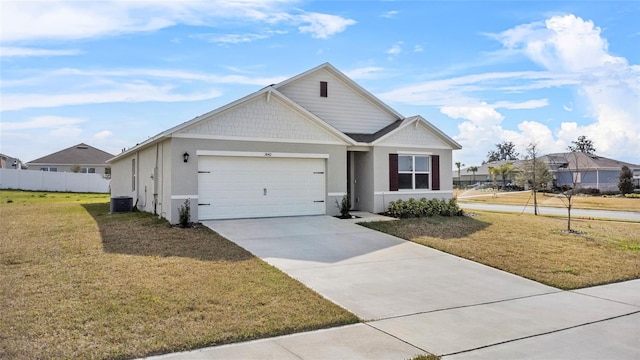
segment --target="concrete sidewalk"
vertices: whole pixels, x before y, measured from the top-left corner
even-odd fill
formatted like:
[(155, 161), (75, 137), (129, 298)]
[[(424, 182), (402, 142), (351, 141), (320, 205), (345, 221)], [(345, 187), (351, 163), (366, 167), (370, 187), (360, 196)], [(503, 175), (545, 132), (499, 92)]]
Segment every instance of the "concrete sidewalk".
[[(596, 210), (580, 209), (571, 209), (572, 217), (578, 218), (582, 217), (587, 218), (591, 218), (612, 219), (628, 221), (640, 222), (640, 212), (624, 211)], [(534, 214), (534, 208), (532, 204), (525, 206), (515, 205), (472, 203), (459, 201), (457, 205), (466, 210), (480, 210), (504, 212), (519, 213), (525, 213)], [(567, 208), (538, 206), (538, 212), (542, 215), (549, 215), (567, 217)]]
[(626, 282), (576, 291), (562, 291), (498, 270), (327, 216), (232, 220), (204, 222), (211, 228), (338, 304), (361, 317), (367, 323), (162, 356), (166, 359), (278, 358), (305, 359), (408, 359), (420, 353), (434, 353), (449, 358), (640, 358), (640, 280)]

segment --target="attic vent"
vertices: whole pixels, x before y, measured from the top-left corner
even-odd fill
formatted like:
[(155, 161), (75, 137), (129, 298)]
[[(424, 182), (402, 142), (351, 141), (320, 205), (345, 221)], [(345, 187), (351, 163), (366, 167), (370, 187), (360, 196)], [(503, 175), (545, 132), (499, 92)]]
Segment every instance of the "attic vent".
[(323, 97), (327, 97), (328, 95), (328, 85), (326, 81), (320, 81), (320, 96)]
[(84, 145), (81, 145), (77, 146), (77, 149), (88, 149), (88, 146)]

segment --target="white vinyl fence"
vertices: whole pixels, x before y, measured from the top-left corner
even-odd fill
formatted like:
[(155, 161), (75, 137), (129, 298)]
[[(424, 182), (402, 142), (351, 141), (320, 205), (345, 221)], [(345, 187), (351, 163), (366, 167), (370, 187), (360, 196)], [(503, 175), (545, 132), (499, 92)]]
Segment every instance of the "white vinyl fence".
[(101, 174), (87, 173), (57, 172), (51, 172), (31, 170), (0, 169), (0, 189), (11, 189), (22, 190), (45, 191), (70, 192), (99, 193), (109, 193), (110, 180), (103, 178)]

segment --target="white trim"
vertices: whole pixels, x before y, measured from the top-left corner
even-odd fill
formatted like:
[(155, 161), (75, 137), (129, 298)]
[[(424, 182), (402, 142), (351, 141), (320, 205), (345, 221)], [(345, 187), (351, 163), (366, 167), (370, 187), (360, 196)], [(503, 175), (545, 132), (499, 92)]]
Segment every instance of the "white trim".
[(421, 152), (403, 151), (397, 151), (396, 153), (400, 155), (433, 155), (433, 152)]
[(288, 143), (316, 144), (331, 145), (344, 145), (347, 143), (340, 141), (312, 140), (298, 139), (290, 139), (268, 138), (243, 137), (233, 136), (213, 135), (205, 134), (176, 133), (170, 136), (177, 138), (195, 139), (216, 140), (246, 141), (259, 142)]
[(198, 195), (171, 195), (171, 200), (181, 200), (194, 199), (198, 199)]
[(349, 146), (347, 147), (347, 151), (353, 151), (366, 152), (370, 151), (372, 147), (368, 145), (358, 145), (356, 146)]
[(334, 196), (344, 196), (348, 194), (345, 192), (330, 192), (332, 193), (327, 193), (328, 198), (329, 197), (332, 196), (336, 197)]
[(397, 191), (378, 191), (374, 192), (374, 195), (399, 195), (410, 194), (421, 195), (436, 194), (440, 193), (445, 194), (451, 193), (452, 195), (453, 191), (451, 190), (399, 190)]
[(394, 144), (380, 143), (382, 144), (377, 144), (374, 146), (379, 147), (388, 147), (405, 148), (409, 148), (430, 149), (437, 149), (448, 150), (452, 150), (451, 147), (442, 146), (426, 145), (420, 145), (398, 144)]
[(217, 156), (240, 157), (280, 158), (303, 158), (326, 159), (330, 158), (329, 154), (307, 153), (291, 153), (269, 152), (253, 152), (231, 151), (222, 151), (200, 150), (196, 150), (196, 156)]

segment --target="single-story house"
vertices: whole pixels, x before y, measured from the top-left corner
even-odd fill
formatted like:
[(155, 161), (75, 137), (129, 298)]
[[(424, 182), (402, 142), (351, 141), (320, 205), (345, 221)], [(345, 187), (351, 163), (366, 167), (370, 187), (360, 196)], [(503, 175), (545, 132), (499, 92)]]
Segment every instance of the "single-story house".
[(576, 187), (597, 189), (601, 191), (618, 191), (618, 181), (622, 167), (626, 165), (632, 171), (635, 180), (640, 178), (640, 165), (628, 163), (592, 154), (587, 154), (579, 152), (573, 153), (558, 153), (546, 155), (540, 158), (547, 163), (551, 171), (554, 175), (554, 185), (558, 187), (568, 186), (572, 186), (575, 179)]
[(412, 198), (450, 198), (452, 194), (452, 151), (461, 148), (459, 144), (420, 116), (404, 117), (357, 84), (328, 62), (282, 82), (268, 86), (243, 98), (167, 130), (127, 150), (108, 161), (112, 167), (111, 197), (131, 197), (139, 209), (157, 214), (173, 223), (179, 222), (179, 209), (189, 199), (191, 220), (287, 216), (327, 214), (340, 214), (336, 202), (349, 195), (354, 209), (371, 212), (383, 212), (390, 201)]
[(96, 173), (108, 178), (111, 173), (110, 165), (105, 162), (114, 157), (114, 155), (83, 143), (82, 143), (25, 163), (30, 170), (61, 172)]
[[(583, 188), (593, 188), (602, 191), (618, 191), (618, 180), (622, 166), (627, 165), (634, 174), (634, 184), (640, 185), (640, 165), (628, 163), (596, 155), (577, 152), (567, 152), (565, 153), (554, 153), (541, 156), (537, 159), (547, 164), (553, 177), (553, 182), (550, 186), (558, 187), (573, 186), (574, 175), (576, 177), (576, 186)], [(453, 180), (455, 184), (470, 185), (478, 183), (482, 184), (493, 182), (488, 168), (499, 166), (509, 161), (517, 168), (522, 168), (525, 160), (510, 160), (490, 162), (477, 166), (477, 171), (473, 172), (469, 170), (471, 167), (460, 168), (460, 178), (458, 178), (457, 169), (454, 170)], [(507, 181), (512, 181), (517, 175), (518, 169), (508, 176)], [(496, 181), (501, 182), (501, 176), (497, 175)]]

